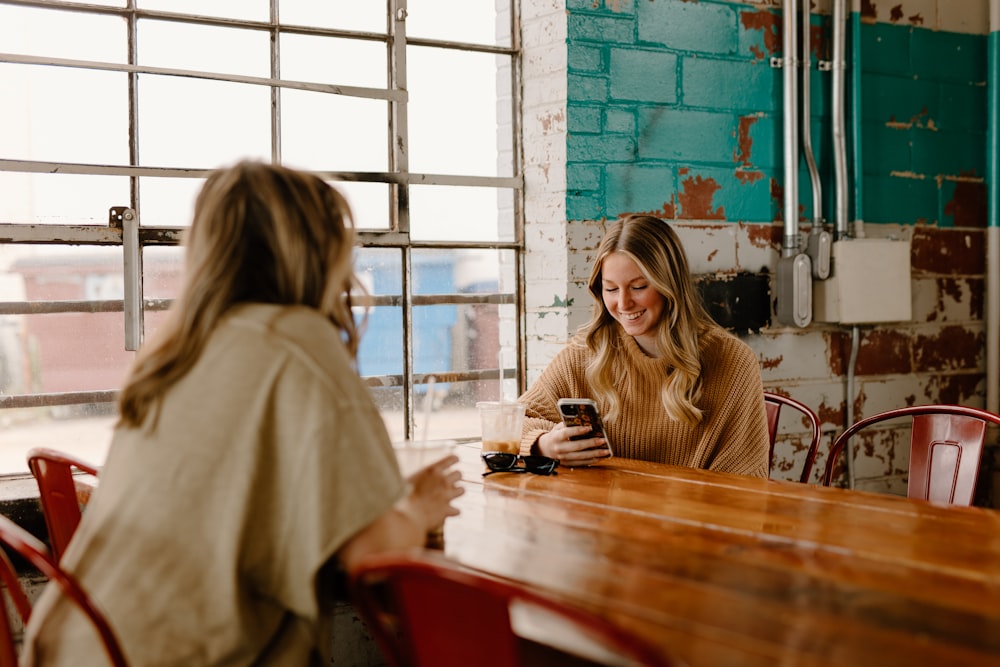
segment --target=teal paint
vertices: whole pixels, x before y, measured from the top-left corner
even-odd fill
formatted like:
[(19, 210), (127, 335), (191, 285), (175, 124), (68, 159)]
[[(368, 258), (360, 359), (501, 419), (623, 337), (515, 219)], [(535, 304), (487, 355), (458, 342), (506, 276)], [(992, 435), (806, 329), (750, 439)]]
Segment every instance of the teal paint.
[(848, 36), (851, 42), (851, 69), (850, 73), (851, 97), (848, 104), (850, 111), (848, 118), (851, 134), (851, 145), (850, 158), (853, 164), (848, 171), (852, 197), (851, 202), (854, 214), (851, 220), (864, 222), (864, 206), (863, 147), (862, 114), (862, 82), (861, 69), (862, 61), (860, 12), (851, 12), (851, 28)]
[(652, 50), (613, 48), (610, 53), (610, 97), (617, 101), (627, 100), (640, 103), (671, 104), (677, 102), (677, 67), (678, 59), (675, 54)]
[(1000, 226), (1000, 188), (998, 188), (998, 178), (1000, 178), (1000, 140), (998, 140), (998, 114), (1000, 114), (1000, 87), (997, 82), (997, 76), (1000, 76), (1000, 38), (997, 31), (991, 30), (988, 37), (988, 71), (990, 75), (988, 79), (987, 147), (986, 182), (989, 186), (988, 193), (988, 208), (987, 223), (989, 227)]
[(654, 44), (681, 51), (728, 55), (735, 54), (738, 41), (737, 18), (737, 8), (721, 4), (699, 6), (691, 3), (673, 2), (646, 2), (639, 3), (637, 13), (637, 29), (640, 42)]
[(667, 217), (673, 217), (673, 204), (676, 198), (676, 177), (675, 168), (668, 166), (648, 166), (641, 164), (612, 164), (605, 168), (605, 181), (607, 185), (607, 206), (609, 211), (622, 211), (651, 213)]
[[(780, 12), (739, 2), (666, 0), (568, 0), (567, 211), (570, 219), (600, 219), (632, 212), (661, 211), (666, 217), (771, 223), (782, 218), (781, 70), (769, 67), (770, 57), (780, 55)], [(873, 223), (968, 225), (987, 214), (974, 212), (987, 166), (982, 147), (987, 134), (986, 37), (937, 31), (906, 25), (862, 24), (858, 13), (851, 13), (850, 124), (854, 218)], [(833, 211), (832, 158), (830, 120), (830, 72), (810, 71), (813, 145), (823, 184), (824, 210)], [(811, 192), (800, 192), (800, 219), (811, 220)], [(829, 36), (832, 26), (828, 16), (812, 15), (813, 24)], [(799, 179), (809, 178), (802, 159)], [(852, 74), (860, 61), (860, 77)]]

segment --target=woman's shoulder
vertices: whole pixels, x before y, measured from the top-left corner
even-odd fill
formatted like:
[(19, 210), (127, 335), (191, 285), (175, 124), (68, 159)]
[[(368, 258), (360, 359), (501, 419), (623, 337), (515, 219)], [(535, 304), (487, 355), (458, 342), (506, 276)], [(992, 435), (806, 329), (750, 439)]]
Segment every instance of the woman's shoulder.
[(701, 335), (699, 339), (702, 358), (731, 358), (735, 357), (756, 360), (756, 356), (748, 344), (730, 332), (716, 325), (710, 325)]

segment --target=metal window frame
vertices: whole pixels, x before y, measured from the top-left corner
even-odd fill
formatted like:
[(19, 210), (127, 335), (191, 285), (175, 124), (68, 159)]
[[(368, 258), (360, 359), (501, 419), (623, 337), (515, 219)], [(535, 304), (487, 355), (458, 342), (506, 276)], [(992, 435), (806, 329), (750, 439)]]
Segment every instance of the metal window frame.
[[(129, 75), (129, 165), (69, 163), (0, 158), (0, 172), (50, 173), (127, 176), (130, 180), (131, 201), (111, 207), (108, 226), (0, 223), (0, 240), (10, 244), (48, 244), (122, 246), (124, 255), (126, 298), (120, 301), (0, 302), (0, 314), (36, 314), (62, 312), (126, 312), (125, 342), (136, 349), (141, 341), (143, 311), (167, 309), (171, 300), (142, 298), (142, 247), (179, 245), (183, 228), (141, 226), (140, 177), (203, 178), (212, 170), (139, 166), (137, 77), (142, 73), (268, 86), (272, 97), (272, 160), (280, 163), (280, 89), (293, 89), (387, 101), (390, 113), (388, 132), (389, 172), (328, 171), (315, 173), (330, 181), (386, 183), (390, 188), (389, 231), (357, 229), (361, 247), (398, 248), (402, 254), (402, 295), (373, 298), (373, 305), (399, 305), (403, 308), (404, 366), (402, 375), (366, 378), (370, 386), (403, 386), (406, 437), (414, 433), (414, 384), (426, 383), (427, 377), (413, 372), (412, 308), (421, 305), (474, 303), (516, 306), (516, 367), (434, 373), (441, 382), (516, 378), (519, 392), (525, 388), (523, 196), (522, 155), (520, 134), (521, 82), (519, 1), (509, 0), (511, 47), (429, 39), (408, 39), (406, 33), (407, 0), (386, 0), (386, 34), (283, 24), (278, 21), (279, 0), (271, 0), (268, 22), (253, 21), (140, 9), (130, 0), (122, 7), (107, 7), (55, 0), (0, 0), (0, 4), (118, 16), (127, 21), (128, 63), (114, 63), (58, 58), (45, 58), (0, 52), (0, 63), (22, 64), (123, 72)], [(511, 60), (511, 126), (513, 153), (513, 177), (415, 173), (409, 172), (407, 154), (408, 139), (406, 46), (427, 46), (508, 56)], [(271, 77), (251, 77), (204, 71), (138, 66), (136, 25), (141, 18), (265, 31), (271, 35)], [(409, 189), (411, 184), (492, 187), (514, 191), (514, 241), (488, 243), (410, 240)], [(388, 50), (389, 87), (384, 89), (280, 79), (279, 34), (314, 35), (383, 42)], [(513, 291), (484, 294), (412, 295), (412, 251), (423, 249), (462, 249), (466, 248), (512, 250), (515, 259)], [(0, 409), (115, 401), (117, 390), (0, 396)]]

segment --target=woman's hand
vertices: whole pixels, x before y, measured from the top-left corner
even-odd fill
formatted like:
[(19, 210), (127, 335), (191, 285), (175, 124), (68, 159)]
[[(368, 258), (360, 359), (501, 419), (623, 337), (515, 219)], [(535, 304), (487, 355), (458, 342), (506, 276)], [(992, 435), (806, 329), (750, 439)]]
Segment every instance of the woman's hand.
[(423, 522), (426, 530), (440, 526), (446, 517), (459, 514), (459, 510), (450, 503), (465, 492), (459, 484), (461, 472), (453, 467), (458, 461), (458, 456), (450, 455), (414, 473), (408, 479), (411, 490), (404, 502), (408, 513)]
[(610, 456), (610, 452), (603, 437), (593, 437), (574, 440), (572, 438), (586, 435), (591, 432), (590, 426), (575, 426), (569, 427), (561, 423), (550, 431), (541, 435), (537, 441), (537, 445), (539, 453), (550, 458), (557, 459), (561, 465), (570, 466), (587, 466), (598, 462)]

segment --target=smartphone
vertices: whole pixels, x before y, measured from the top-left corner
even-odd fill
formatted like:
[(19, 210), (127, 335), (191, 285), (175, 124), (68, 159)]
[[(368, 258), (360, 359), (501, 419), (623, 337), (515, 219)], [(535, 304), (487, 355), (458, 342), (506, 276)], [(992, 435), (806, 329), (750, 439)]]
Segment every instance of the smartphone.
[(568, 426), (591, 426), (591, 433), (573, 437), (574, 440), (600, 436), (604, 438), (606, 442), (605, 446), (609, 451), (609, 457), (614, 455), (611, 442), (605, 430), (595, 400), (583, 398), (561, 398), (556, 402), (564, 423)]

